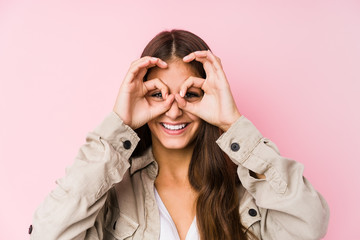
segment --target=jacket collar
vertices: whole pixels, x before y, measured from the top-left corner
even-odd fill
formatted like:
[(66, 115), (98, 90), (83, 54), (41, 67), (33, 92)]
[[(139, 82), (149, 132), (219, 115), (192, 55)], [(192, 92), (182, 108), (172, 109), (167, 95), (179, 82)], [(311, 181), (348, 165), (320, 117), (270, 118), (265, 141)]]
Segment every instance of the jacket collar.
[(152, 147), (149, 147), (144, 153), (143, 155), (131, 159), (130, 174), (132, 175), (139, 170), (143, 169), (144, 168), (153, 163), (155, 163), (156, 170), (157, 172), (157, 164), (153, 155), (152, 151)]

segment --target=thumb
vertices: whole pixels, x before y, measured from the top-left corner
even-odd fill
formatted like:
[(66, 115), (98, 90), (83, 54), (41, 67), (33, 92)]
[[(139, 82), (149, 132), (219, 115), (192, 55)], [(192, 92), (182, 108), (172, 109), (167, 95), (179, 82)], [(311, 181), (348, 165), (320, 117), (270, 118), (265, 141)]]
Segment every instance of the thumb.
[(172, 94), (171, 94), (167, 96), (166, 100), (161, 103), (160, 106), (157, 106), (153, 108), (151, 108), (151, 112), (152, 118), (154, 118), (162, 114), (168, 110), (171, 106), (175, 98), (176, 97)]

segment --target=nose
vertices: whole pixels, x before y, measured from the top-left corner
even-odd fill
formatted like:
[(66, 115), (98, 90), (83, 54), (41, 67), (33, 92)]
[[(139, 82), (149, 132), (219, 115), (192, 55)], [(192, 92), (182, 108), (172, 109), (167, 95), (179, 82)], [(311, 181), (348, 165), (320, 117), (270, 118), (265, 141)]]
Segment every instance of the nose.
[(177, 102), (175, 101), (174, 101), (171, 106), (169, 110), (165, 113), (166, 116), (172, 119), (174, 119), (174, 120), (182, 115), (182, 111), (178, 106)]

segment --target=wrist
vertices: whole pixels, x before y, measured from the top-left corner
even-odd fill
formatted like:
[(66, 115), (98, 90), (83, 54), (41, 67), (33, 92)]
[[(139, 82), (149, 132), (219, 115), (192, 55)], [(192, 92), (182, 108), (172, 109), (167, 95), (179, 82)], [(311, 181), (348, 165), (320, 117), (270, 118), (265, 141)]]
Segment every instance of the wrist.
[(242, 115), (238, 112), (234, 113), (230, 118), (226, 119), (228, 120), (227, 122), (220, 125), (219, 127), (222, 131), (226, 132), (241, 116)]
[(114, 106), (113, 111), (120, 119), (121, 119), (124, 124), (132, 128), (131, 123), (128, 118), (124, 117), (122, 113), (121, 115), (121, 112), (115, 107)]

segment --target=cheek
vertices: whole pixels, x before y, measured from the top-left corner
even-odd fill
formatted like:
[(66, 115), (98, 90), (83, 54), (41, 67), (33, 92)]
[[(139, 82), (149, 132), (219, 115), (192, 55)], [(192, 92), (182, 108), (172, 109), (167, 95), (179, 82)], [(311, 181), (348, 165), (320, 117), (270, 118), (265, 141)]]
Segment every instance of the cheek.
[(156, 125), (154, 121), (149, 121), (147, 124), (149, 128), (151, 133), (154, 131), (155, 127), (155, 125)]
[(197, 116), (187, 112), (187, 116), (193, 121), (191, 122), (197, 123), (201, 123), (202, 121), (202, 119), (198, 117)]
[(195, 129), (196, 127), (196, 132), (198, 132), (201, 127), (203, 123), (203, 120), (195, 116), (194, 117), (193, 115), (192, 120), (194, 124)]
[(145, 97), (148, 103), (152, 106), (161, 106), (161, 102), (165, 101), (161, 98), (163, 97), (153, 97), (147, 96)]

